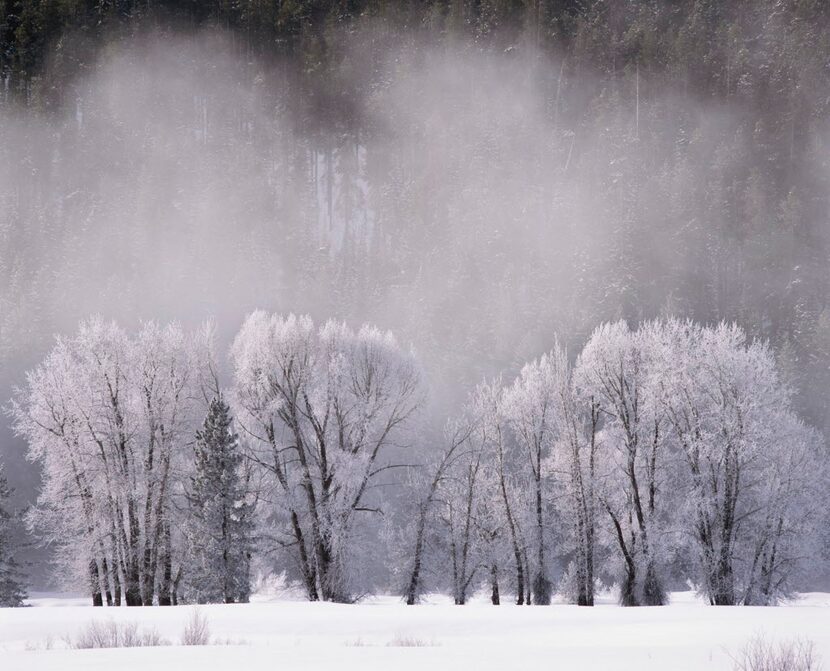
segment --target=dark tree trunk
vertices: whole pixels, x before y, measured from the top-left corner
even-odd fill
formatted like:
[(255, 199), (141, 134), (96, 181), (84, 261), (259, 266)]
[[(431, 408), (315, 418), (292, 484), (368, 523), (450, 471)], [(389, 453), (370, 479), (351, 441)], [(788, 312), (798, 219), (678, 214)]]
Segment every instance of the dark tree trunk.
[(103, 600), (100, 587), (98, 566), (96, 560), (92, 559), (89, 563), (89, 576), (93, 606), (98, 607), (103, 606)]
[(636, 574), (635, 570), (629, 567), (626, 571), (625, 578), (621, 586), (620, 601), (620, 605), (628, 607), (635, 607), (640, 605), (636, 592)]
[(500, 487), (504, 503), (507, 520), (511, 538), (511, 542), (515, 563), (517, 586), (517, 605), (523, 605), (525, 601), (525, 576), (521, 549), (518, 542), (517, 534), (510, 506), (503, 472), (500, 475)]
[(537, 452), (536, 492), (535, 493), (537, 537), (537, 567), (533, 583), (534, 602), (538, 605), (549, 605), (551, 601), (551, 584), (546, 574), (544, 532), (543, 502), (541, 476), (541, 452)]
[(173, 589), (172, 580), (172, 559), (171, 536), (169, 523), (165, 522), (164, 524), (162, 540), (163, 540), (162, 555), (162, 570), (161, 583), (159, 589), (158, 601), (160, 606), (168, 606), (172, 605), (172, 593)]
[(152, 560), (148, 563), (146, 560), (146, 551), (143, 563), (143, 570), (140, 581), (140, 591), (141, 605), (148, 606), (152, 606), (154, 601), (155, 591), (155, 569)]
[(520, 556), (517, 552), (516, 556), (517, 590), (517, 605), (524, 605), (525, 596), (524, 581), (524, 575), (523, 568)]
[(141, 578), (139, 566), (139, 549), (138, 545), (139, 533), (139, 523), (134, 503), (131, 499), (128, 503), (128, 515), (130, 535), (125, 546), (127, 557), (125, 569), (125, 600), (128, 607), (141, 606), (143, 602), (141, 584)]
[(114, 604), (116, 607), (120, 607), (122, 603), (122, 598), (120, 578), (118, 574), (116, 569), (113, 576), (114, 588)]
[(552, 596), (551, 593), (551, 583), (542, 572), (538, 572), (534, 580), (534, 586), (533, 590), (534, 596), (534, 602), (538, 605), (550, 605)]
[(300, 565), (307, 594), (309, 601), (318, 601), (320, 597), (317, 589), (315, 572), (310, 563), (305, 543), (304, 535), (302, 531), (296, 511), (292, 510), (291, 515), (292, 526), (298, 546), (300, 558)]
[(643, 585), (643, 604), (649, 606), (658, 606), (665, 605), (667, 600), (666, 595), (653, 563), (649, 563), (646, 569)]
[(494, 562), (491, 566), (490, 577), (491, 575), (491, 601), (492, 605), (500, 605), (500, 594), (498, 578), (498, 567)]
[(142, 606), (142, 597), (137, 567), (131, 568), (131, 574), (127, 576), (125, 588), (125, 602), (128, 607), (138, 606)]
[[(577, 606), (588, 606), (588, 600), (587, 562), (584, 553), (584, 546), (580, 546), (578, 554), (576, 568), (577, 592)], [(578, 523), (578, 537), (581, 543), (583, 542), (582, 531), (581, 529), (582, 525)]]
[(416, 603), (418, 596), (422, 558), (426, 523), (427, 510), (432, 498), (431, 494), (420, 508), (416, 536), (416, 541), (413, 562), (413, 567), (405, 596), (407, 605), (413, 605)]
[(173, 606), (179, 605), (178, 590), (182, 575), (182, 571), (180, 567), (172, 584), (171, 595), (171, 601)]
[[(640, 606), (636, 588), (636, 564), (633, 556), (627, 545), (621, 524), (607, 502), (605, 502), (605, 507), (612, 521), (616, 536), (617, 541), (625, 561), (626, 573), (621, 585), (620, 594), (620, 605), (628, 607)], [(632, 538), (632, 547), (634, 547), (634, 542)]]
[(110, 577), (108, 563), (105, 556), (102, 559), (102, 580), (105, 591), (105, 597), (107, 606), (113, 606), (113, 598), (111, 588)]
[(734, 580), (731, 565), (722, 557), (718, 562), (715, 573), (714, 588), (712, 597), (713, 605), (735, 605)]
[(593, 551), (590, 545), (586, 550), (585, 567), (580, 588), (579, 600), (578, 605), (583, 606), (594, 606), (594, 588), (593, 565)]

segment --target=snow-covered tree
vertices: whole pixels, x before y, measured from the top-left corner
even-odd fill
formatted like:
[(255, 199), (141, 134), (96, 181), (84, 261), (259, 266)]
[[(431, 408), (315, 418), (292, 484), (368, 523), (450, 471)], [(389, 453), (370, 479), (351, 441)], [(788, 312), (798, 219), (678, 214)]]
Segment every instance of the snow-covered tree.
[(526, 525), (535, 523), (526, 494), (532, 490), (531, 481), (518, 465), (515, 452), (511, 447), (507, 417), (505, 412), (504, 387), (501, 378), (482, 383), (473, 390), (467, 407), (474, 428), (471, 437), (472, 446), (486, 456), (488, 467), (494, 473), (493, 484), (496, 490), (491, 490), (488, 495), (498, 502), (504, 522), (504, 541), (510, 549), (516, 578), (517, 605), (531, 604), (531, 585), (529, 572), (528, 547), (526, 540)]
[(359, 516), (378, 514), (381, 510), (371, 491), (380, 474), (400, 465), (392, 456), (408, 440), (405, 431), (422, 401), (421, 375), (412, 355), (400, 347), (391, 334), (366, 325), (356, 332), (333, 320), (317, 328), (309, 317), (270, 315), (255, 311), (245, 321), (230, 350), (234, 369), (234, 402), (236, 418), (248, 441), (250, 458), (271, 477), (275, 519), (281, 532), (277, 542), (290, 551), (309, 599), (346, 601), (352, 598), (353, 558), (359, 547), (355, 540)]
[(602, 483), (602, 475), (607, 467), (602, 461), (605, 455), (600, 452), (598, 431), (600, 419), (600, 406), (592, 395), (579, 395), (568, 376), (558, 395), (559, 442), (546, 467), (553, 472), (557, 487), (561, 488), (563, 496), (557, 498), (565, 538), (572, 556), (564, 581), (569, 583), (567, 597), (571, 598), (577, 605), (594, 606), (595, 565), (598, 527), (597, 512)]
[(194, 467), (187, 490), (188, 512), (185, 524), (189, 551), (186, 578), (189, 600), (199, 603), (224, 603), (247, 602), (250, 594), (250, 561), (253, 548), (253, 524), (254, 504), (249, 484), (249, 476), (245, 469), (237, 435), (233, 430), (229, 406), (220, 396), (211, 401), (202, 429), (196, 434)]
[(491, 455), (483, 465), (478, 477), (479, 495), (476, 500), (475, 515), (474, 519), (478, 534), (477, 543), (477, 553), (481, 574), (481, 579), (489, 588), (491, 604), (498, 606), (501, 602), (501, 576), (505, 573), (504, 569), (509, 566), (513, 555), (508, 538), (508, 522), (499, 492), (499, 472)]
[(88, 584), (94, 604), (121, 603), (122, 593), (127, 606), (173, 603), (174, 591), (174, 487), (187, 465), (186, 446), (194, 432), (194, 370), (201, 369), (189, 339), (179, 327), (146, 323), (133, 338), (116, 324), (96, 318), (82, 323), (74, 338), (60, 338), (42, 363), (27, 375), (27, 386), (18, 392), (12, 408), (16, 429), (29, 442), (29, 457), (42, 463), (44, 485), (28, 520), (56, 550), (61, 574)]
[(792, 409), (792, 391), (778, 377), (773, 353), (764, 342), (749, 341), (741, 328), (727, 323), (710, 328), (675, 320), (649, 327), (663, 330), (662, 369), (660, 373), (660, 396), (678, 444), (681, 457), (686, 518), (677, 520), (686, 526), (697, 547), (698, 585), (713, 605), (730, 605), (738, 603), (770, 604), (786, 594), (800, 551), (809, 541), (809, 527), (815, 516), (822, 469), (817, 435), (797, 418)]
[(14, 607), (22, 605), (26, 595), (21, 568), (16, 557), (16, 543), (20, 542), (20, 530), (16, 523), (17, 519), (15, 515), (8, 507), (8, 500), (12, 493), (5, 476), (3, 465), (0, 462), (0, 607)]
[(453, 598), (456, 605), (464, 605), (481, 567), (478, 557), (479, 537), (477, 519), (481, 497), (485, 495), (481, 490), (482, 465), (483, 456), (480, 450), (467, 450), (454, 462), (450, 477), (445, 479), (441, 488), (438, 505), (440, 512), (439, 517), (446, 530), (447, 545)]
[(624, 322), (602, 325), (595, 330), (578, 358), (574, 373), (575, 384), (580, 396), (595, 399), (602, 418), (602, 441), (607, 447), (606, 459), (614, 463), (601, 496), (602, 505), (611, 523), (623, 566), (620, 600), (623, 605), (662, 605), (667, 600), (661, 573), (661, 546), (665, 524), (664, 483), (668, 467), (667, 424), (652, 373), (655, 363), (654, 335), (647, 329), (632, 332)]
[(551, 495), (546, 491), (547, 479), (543, 471), (543, 463), (551, 458), (554, 447), (558, 441), (563, 422), (562, 394), (567, 392), (569, 385), (569, 368), (565, 351), (556, 344), (553, 349), (536, 360), (523, 366), (517, 378), (504, 392), (504, 412), (516, 447), (521, 454), (516, 460), (520, 469), (529, 473), (532, 503), (533, 550), (531, 556), (533, 567), (532, 585), (534, 603), (544, 605), (551, 602), (551, 582), (548, 575), (546, 544), (548, 532), (547, 508)]
[(404, 596), (407, 605), (414, 605), (420, 596), (424, 559), (426, 550), (429, 527), (433, 522), (441, 486), (451, 475), (454, 464), (464, 453), (465, 448), (469, 449), (470, 426), (466, 423), (457, 424), (449, 423), (444, 432), (447, 443), (447, 447), (432, 466), (423, 482), (423, 493), (418, 503), (417, 514), (414, 529), (414, 540), (411, 564)]

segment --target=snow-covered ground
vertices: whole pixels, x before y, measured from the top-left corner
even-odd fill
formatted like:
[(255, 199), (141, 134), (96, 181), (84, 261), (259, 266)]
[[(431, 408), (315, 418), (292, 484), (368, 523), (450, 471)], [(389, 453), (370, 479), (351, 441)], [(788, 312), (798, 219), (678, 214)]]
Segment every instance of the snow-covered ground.
[[(675, 593), (669, 607), (624, 609), (608, 603), (592, 608), (558, 605), (547, 607), (492, 606), (482, 601), (458, 608), (439, 598), (418, 607), (406, 607), (394, 598), (377, 598), (355, 606), (285, 601), (199, 607), (217, 644), (203, 647), (184, 647), (177, 645), (185, 624), (192, 616), (194, 607), (93, 609), (84, 600), (44, 596), (31, 599), (32, 608), (0, 609), (0, 671), (120, 671), (149, 669), (247, 671), (283, 669), (384, 669), (429, 671), (474, 669), (631, 670), (643, 671), (724, 670), (732, 668), (732, 656), (754, 635), (780, 640), (797, 638), (813, 640), (826, 665), (830, 662), (830, 593), (808, 594), (786, 606), (774, 608), (717, 608), (703, 605), (689, 593)], [(77, 635), (91, 620), (137, 623), (141, 629), (154, 629), (173, 644), (169, 647), (97, 650), (67, 650), (65, 640)]]

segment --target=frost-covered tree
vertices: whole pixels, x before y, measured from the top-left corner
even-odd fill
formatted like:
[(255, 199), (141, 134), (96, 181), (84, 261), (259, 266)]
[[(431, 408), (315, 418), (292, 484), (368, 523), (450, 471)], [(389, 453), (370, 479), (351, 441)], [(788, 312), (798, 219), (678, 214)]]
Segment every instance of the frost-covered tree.
[(679, 519), (696, 542), (699, 588), (713, 605), (774, 603), (790, 589), (789, 580), (797, 566), (797, 560), (807, 543), (820, 499), (822, 465), (817, 434), (801, 422), (792, 410), (792, 391), (780, 380), (772, 351), (765, 343), (748, 340), (742, 329), (727, 323), (711, 328), (674, 320), (648, 327), (662, 332), (661, 398), (679, 448), (686, 518)]
[(661, 574), (661, 546), (665, 524), (664, 483), (668, 467), (667, 424), (654, 380), (655, 353), (654, 336), (647, 328), (632, 332), (624, 322), (600, 325), (591, 335), (576, 363), (574, 377), (578, 393), (596, 401), (602, 420), (602, 441), (607, 447), (606, 458), (613, 464), (601, 497), (602, 505), (611, 523), (623, 568), (620, 599), (623, 605), (662, 605), (667, 601)]
[(525, 526), (535, 518), (529, 513), (529, 501), (525, 495), (532, 490), (531, 481), (517, 464), (515, 451), (511, 446), (504, 399), (505, 395), (502, 379), (498, 378), (490, 382), (481, 383), (474, 389), (468, 402), (468, 409), (474, 429), (471, 435), (471, 443), (487, 457), (488, 469), (492, 469), (494, 489), (488, 495), (498, 502), (504, 522), (504, 541), (509, 547), (516, 578), (516, 599), (518, 605), (531, 604), (531, 587)]
[(534, 602), (538, 605), (548, 605), (551, 600), (551, 583), (548, 573), (546, 546), (548, 522), (546, 512), (550, 496), (546, 489), (547, 480), (543, 471), (543, 463), (550, 458), (561, 427), (562, 395), (569, 387), (569, 369), (565, 352), (557, 344), (552, 350), (536, 360), (523, 366), (517, 378), (504, 392), (504, 412), (516, 447), (521, 454), (517, 459), (520, 470), (528, 472), (531, 485), (531, 511), (534, 545), (531, 557), (533, 568), (532, 585)]
[(449, 424), (445, 431), (447, 446), (430, 470), (423, 484), (423, 493), (419, 502), (414, 530), (414, 542), (411, 560), (411, 564), (404, 596), (407, 605), (415, 605), (420, 595), (424, 561), (430, 524), (432, 523), (441, 488), (446, 479), (450, 477), (454, 464), (463, 454), (465, 448), (469, 449), (468, 439), (472, 430), (467, 423), (461, 424)]
[(568, 375), (566, 381), (560, 389), (557, 401), (559, 408), (559, 443), (547, 466), (554, 472), (557, 486), (561, 488), (563, 495), (557, 499), (564, 531), (572, 556), (564, 581), (571, 593), (567, 594), (578, 606), (594, 606), (595, 565), (598, 527), (597, 513), (602, 484), (602, 475), (607, 467), (602, 461), (605, 455), (600, 452), (598, 431), (600, 419), (600, 406), (593, 396), (578, 394)]
[(236, 418), (248, 441), (250, 457), (271, 479), (274, 517), (279, 533), (276, 541), (288, 550), (310, 599), (345, 601), (353, 598), (354, 557), (361, 544), (355, 541), (361, 517), (381, 513), (380, 502), (373, 498), (373, 487), (381, 474), (401, 465), (393, 456), (408, 440), (406, 431), (422, 400), (421, 375), (412, 355), (398, 345), (393, 336), (366, 325), (356, 332), (341, 323), (331, 321), (317, 327), (309, 317), (270, 315), (255, 311), (245, 321), (230, 350), (234, 369), (234, 402)]
[(19, 535), (20, 530), (16, 523), (17, 519), (13, 512), (8, 508), (8, 502), (12, 492), (6, 479), (2, 463), (0, 463), (0, 607), (14, 607), (22, 605), (26, 595), (21, 568), (16, 557), (16, 548), (15, 544), (20, 542)]
[(202, 350), (178, 327), (146, 323), (133, 338), (115, 323), (95, 318), (82, 323), (75, 337), (60, 337), (43, 362), (27, 375), (27, 386), (18, 392), (11, 408), (17, 432), (29, 442), (29, 456), (43, 465), (43, 488), (28, 521), (55, 548), (60, 572), (64, 577), (87, 584), (95, 605), (125, 602), (129, 606), (173, 603), (174, 599), (175, 508), (172, 504), (175, 486), (187, 464), (185, 447), (194, 431), (195, 382)]
[(455, 461), (450, 476), (444, 480), (438, 503), (440, 512), (439, 517), (446, 530), (447, 545), (453, 598), (456, 605), (464, 605), (481, 567), (478, 556), (479, 538), (477, 519), (481, 497), (485, 495), (481, 490), (482, 465), (483, 456), (480, 450), (467, 450)]
[(202, 428), (196, 434), (194, 467), (186, 493), (188, 508), (186, 524), (189, 552), (186, 573), (189, 600), (199, 603), (226, 603), (247, 602), (250, 594), (250, 561), (254, 543), (253, 530), (254, 504), (250, 490), (249, 474), (245, 470), (237, 434), (233, 430), (229, 405), (220, 397), (215, 397), (211, 402)]

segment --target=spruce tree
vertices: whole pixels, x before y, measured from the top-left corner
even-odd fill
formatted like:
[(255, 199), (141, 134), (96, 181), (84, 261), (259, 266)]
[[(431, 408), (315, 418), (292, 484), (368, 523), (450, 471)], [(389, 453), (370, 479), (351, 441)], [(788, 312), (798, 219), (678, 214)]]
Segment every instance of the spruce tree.
[(190, 512), (187, 532), (190, 550), (190, 567), (188, 573), (188, 599), (199, 603), (224, 603), (247, 602), (250, 594), (250, 560), (253, 542), (253, 504), (248, 499), (248, 479), (245, 472), (237, 434), (233, 432), (229, 407), (220, 396), (213, 399), (201, 430), (196, 433), (195, 454), (195, 466), (187, 496)]
[(19, 532), (17, 525), (18, 520), (7, 508), (7, 504), (12, 492), (6, 480), (2, 464), (0, 464), (0, 607), (13, 607), (20, 606), (26, 597), (25, 590), (21, 582), (22, 576), (19, 566), (14, 555), (15, 542), (14, 538)]

